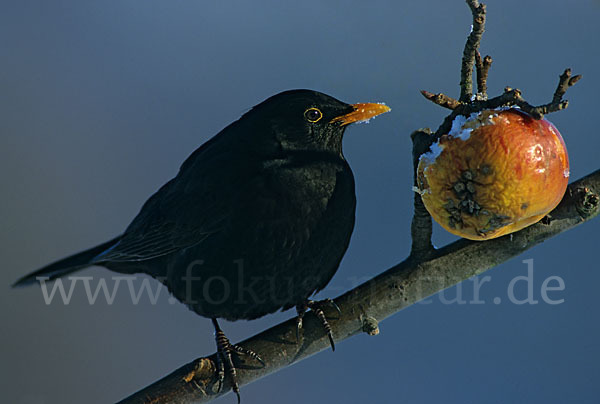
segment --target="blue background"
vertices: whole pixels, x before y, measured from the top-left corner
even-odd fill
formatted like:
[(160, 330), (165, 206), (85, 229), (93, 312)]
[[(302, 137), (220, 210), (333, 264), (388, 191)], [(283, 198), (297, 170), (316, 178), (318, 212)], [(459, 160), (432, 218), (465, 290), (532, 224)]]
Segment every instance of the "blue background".
[[(90, 306), (82, 288), (77, 288), (70, 304), (46, 304), (38, 287), (14, 290), (8, 286), (20, 276), (51, 261), (106, 240), (121, 232), (149, 196), (176, 173), (181, 162), (197, 147), (265, 97), (289, 88), (313, 88), (348, 102), (385, 101), (393, 112), (346, 131), (345, 154), (356, 175), (358, 204), (356, 229), (348, 252), (335, 278), (321, 296), (335, 296), (403, 259), (409, 251), (412, 190), (409, 133), (422, 126), (436, 128), (447, 112), (423, 99), (419, 89), (458, 95), (460, 57), (472, 18), (464, 1), (264, 1), (2, 0), (0, 20), (0, 190), (0, 252), (3, 262), (1, 279), (0, 390), (6, 403), (104, 403), (118, 401), (196, 357), (214, 352), (211, 322), (166, 299), (133, 305), (126, 287), (120, 289), (112, 306), (102, 300)], [(479, 292), (484, 304), (444, 304), (438, 296), (411, 307), (382, 322), (379, 336), (360, 335), (339, 344), (336, 352), (326, 351), (241, 389), (244, 403), (368, 402), (455, 403), (597, 403), (600, 390), (600, 327), (597, 314), (599, 220), (558, 236), (485, 274), (492, 277)], [(495, 58), (489, 79), (490, 95), (498, 94), (506, 84), (521, 89), (532, 104), (549, 102), (561, 71), (570, 66), (585, 78), (567, 93), (570, 109), (548, 117), (561, 131), (569, 148), (572, 180), (599, 168), (598, 122), (600, 1), (585, 0), (577, 2), (490, 0), (482, 52)], [(534, 297), (541, 303), (518, 305), (508, 302), (507, 291), (511, 278), (528, 273), (522, 259), (534, 259)], [(288, 311), (253, 321), (221, 324), (234, 342), (294, 315)], [(566, 290), (550, 293), (552, 299), (565, 299), (563, 304), (549, 305), (540, 300), (541, 283), (549, 276), (561, 276)], [(455, 239), (436, 226), (434, 243), (441, 246)], [(107, 278), (114, 274), (94, 267), (81, 274)], [(473, 281), (462, 284), (463, 299), (472, 299)], [(515, 288), (518, 298), (527, 296), (523, 282)], [(445, 292), (449, 300), (459, 292), (455, 287)], [(229, 394), (217, 402), (236, 402)]]

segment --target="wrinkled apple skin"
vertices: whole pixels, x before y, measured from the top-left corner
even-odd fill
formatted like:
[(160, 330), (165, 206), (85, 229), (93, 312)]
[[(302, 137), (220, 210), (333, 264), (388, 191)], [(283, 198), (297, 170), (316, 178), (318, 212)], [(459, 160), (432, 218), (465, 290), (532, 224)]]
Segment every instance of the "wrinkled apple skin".
[(553, 124), (544, 119), (536, 120), (519, 109), (483, 110), (476, 117), (472, 117), (455, 132), (441, 137), (439, 141), (432, 149), (436, 149), (438, 153), (427, 153), (421, 156), (417, 172), (418, 187), (425, 206), (434, 219), (449, 232), (473, 240), (487, 240), (517, 231), (538, 221), (558, 205), (567, 187), (569, 174), (569, 163), (565, 144), (560, 134)]

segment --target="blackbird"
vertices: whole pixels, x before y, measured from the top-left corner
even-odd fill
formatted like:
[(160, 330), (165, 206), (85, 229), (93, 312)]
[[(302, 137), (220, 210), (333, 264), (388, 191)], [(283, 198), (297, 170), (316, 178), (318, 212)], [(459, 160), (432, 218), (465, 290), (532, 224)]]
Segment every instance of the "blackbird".
[(94, 264), (124, 274), (146, 273), (164, 283), (172, 294), (199, 315), (211, 318), (216, 332), (219, 382), (222, 387), (226, 368), (239, 402), (239, 392), (231, 354), (247, 354), (262, 362), (259, 355), (230, 343), (219, 326), (217, 318), (231, 320), (254, 319), (276, 311), (296, 307), (298, 331), (302, 326), (302, 315), (310, 307), (321, 320), (334, 348), (332, 334), (319, 303), (309, 300), (310, 296), (326, 286), (334, 274), (348, 246), (354, 225), (356, 200), (353, 174), (342, 152), (342, 136), (348, 124), (365, 120), (390, 110), (386, 105), (373, 103), (349, 105), (325, 94), (309, 90), (289, 90), (273, 96), (254, 107), (192, 153), (182, 165), (177, 175), (150, 197), (124, 233), (111, 240), (48, 265), (18, 280), (15, 285), (33, 284), (38, 279), (53, 280)]

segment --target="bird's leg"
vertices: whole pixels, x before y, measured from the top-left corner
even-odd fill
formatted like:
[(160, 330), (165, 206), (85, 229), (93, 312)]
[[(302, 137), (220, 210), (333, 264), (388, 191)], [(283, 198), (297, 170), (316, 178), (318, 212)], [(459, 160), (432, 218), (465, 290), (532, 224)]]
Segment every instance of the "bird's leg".
[(301, 339), (301, 335), (300, 335), (303, 324), (303, 318), (308, 307), (306, 303), (295, 306), (297, 307), (296, 308), (297, 313), (296, 322), (297, 323), (296, 336), (297, 344), (300, 344)]
[(235, 366), (232, 359), (232, 354), (243, 354), (251, 357), (259, 362), (264, 366), (265, 364), (258, 354), (252, 351), (237, 345), (231, 344), (220, 327), (216, 318), (212, 318), (212, 322), (215, 329), (215, 336), (217, 348), (217, 367), (218, 381), (219, 385), (218, 390), (221, 391), (225, 376), (225, 368), (231, 380), (232, 389), (237, 397), (238, 404), (240, 403), (240, 391), (237, 379), (237, 374)]
[(306, 310), (309, 309), (318, 317), (329, 339), (333, 351), (335, 351), (335, 345), (331, 328), (323, 311), (322, 307), (326, 305), (334, 307), (340, 315), (341, 311), (332, 299), (325, 299), (320, 301), (306, 300), (306, 302), (296, 306), (297, 314), (297, 342), (300, 343), (300, 332), (302, 328), (304, 315)]

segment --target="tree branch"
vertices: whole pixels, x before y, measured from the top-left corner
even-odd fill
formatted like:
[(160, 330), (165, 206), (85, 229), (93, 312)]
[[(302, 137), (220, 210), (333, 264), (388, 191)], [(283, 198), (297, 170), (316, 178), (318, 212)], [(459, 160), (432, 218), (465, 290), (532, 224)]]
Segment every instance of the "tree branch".
[[(432, 253), (427, 259), (419, 260), (412, 257), (394, 266), (376, 277), (336, 298), (335, 302), (341, 308), (341, 315), (329, 319), (337, 342), (362, 332), (366, 332), (372, 335), (378, 333), (377, 322), (429, 296), (489, 269), (562, 232), (570, 229), (597, 216), (600, 210), (600, 169), (569, 185), (562, 201), (550, 215), (551, 220), (533, 225), (513, 234), (483, 242), (462, 239)], [(302, 345), (296, 345), (296, 323), (293, 318), (244, 341), (240, 345), (260, 354), (265, 363), (264, 367), (254, 363), (251, 367), (240, 364), (238, 379), (240, 385), (244, 385), (301, 360), (329, 347), (329, 342), (319, 322), (311, 312), (306, 314), (304, 326), (304, 339)], [(216, 393), (215, 354), (208, 357), (200, 358), (183, 366), (164, 378), (123, 400), (120, 404), (159, 403), (179, 404), (197, 402), (207, 402), (229, 391), (230, 387), (227, 380), (222, 392)]]
[(412, 153), (413, 165), (413, 190), (417, 190), (413, 193), (414, 201), (413, 199), (414, 211), (411, 226), (411, 236), (412, 244), (410, 253), (410, 257), (419, 257), (421, 260), (425, 258), (435, 250), (431, 241), (432, 231), (432, 218), (425, 207), (420, 194), (418, 193), (417, 178), (416, 174), (420, 156), (424, 153), (428, 151), (431, 144), (431, 140), (433, 136), (430, 129), (426, 128), (413, 132), (411, 136), (413, 147)]

